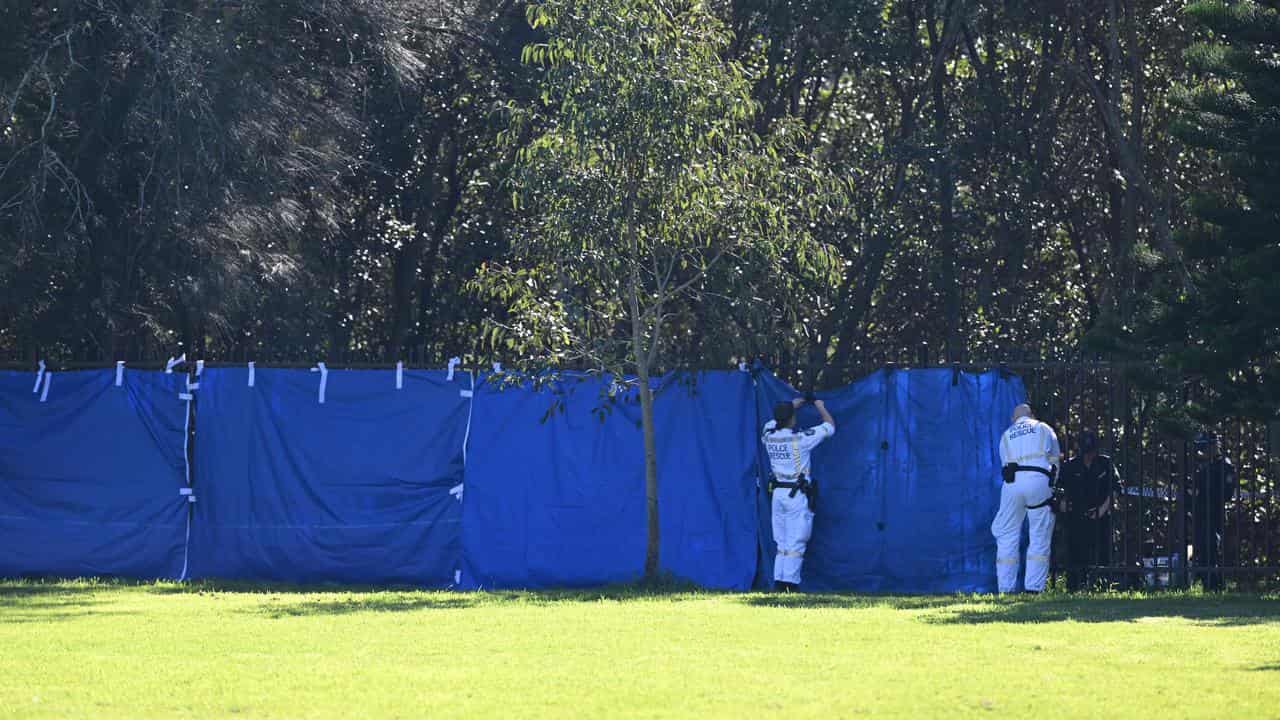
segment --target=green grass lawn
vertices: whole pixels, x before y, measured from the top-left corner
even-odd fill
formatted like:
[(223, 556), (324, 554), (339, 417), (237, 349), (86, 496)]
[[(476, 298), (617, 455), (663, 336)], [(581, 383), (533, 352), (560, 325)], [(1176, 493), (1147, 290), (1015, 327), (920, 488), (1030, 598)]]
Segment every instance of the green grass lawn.
[(1005, 717), (1280, 718), (1280, 596), (1048, 596), (1036, 598), (730, 594), (626, 589), (552, 593), (473, 593), (266, 588), (253, 586), (0, 581), (0, 717), (613, 717)]

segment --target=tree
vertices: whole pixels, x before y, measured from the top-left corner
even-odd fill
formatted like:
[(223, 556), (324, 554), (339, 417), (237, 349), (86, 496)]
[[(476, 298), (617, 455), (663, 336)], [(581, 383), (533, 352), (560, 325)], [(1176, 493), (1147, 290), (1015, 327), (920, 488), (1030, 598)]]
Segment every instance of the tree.
[(620, 379), (633, 372), (641, 404), (644, 445), (648, 539), (645, 574), (652, 579), (659, 571), (658, 484), (651, 379), (664, 365), (666, 344), (674, 332), (698, 332), (697, 326), (672, 327), (694, 307), (731, 301), (746, 288), (735, 280), (749, 270), (830, 272), (830, 254), (812, 242), (810, 225), (828, 221), (841, 196), (838, 183), (824, 177), (805, 154), (804, 134), (797, 125), (784, 123), (764, 141), (752, 130), (758, 107), (751, 97), (752, 78), (741, 63), (721, 59), (731, 38), (701, 0), (548, 0), (528, 6), (529, 23), (549, 38), (526, 48), (524, 58), (543, 68), (541, 102), (532, 107), (512, 106), (512, 137), (533, 136), (514, 172), (513, 196), (526, 218), (514, 234), (508, 260), (485, 269), (476, 285), (508, 306), (508, 317), (491, 325), (493, 339), (532, 360), (560, 364), (583, 361)]
[(1166, 348), (1166, 361), (1186, 373), (1203, 377), (1213, 389), (1212, 414), (1231, 412), (1270, 418), (1280, 405), (1280, 287), (1275, 270), (1280, 267), (1280, 82), (1280, 7), (1275, 2), (1234, 2), (1206, 1), (1189, 5), (1187, 15), (1212, 33), (1211, 39), (1191, 46), (1186, 54), (1198, 81), (1178, 94), (1176, 101), (1183, 112), (1173, 132), (1191, 147), (1210, 151), (1229, 173), (1229, 182), (1203, 186), (1192, 196), (1191, 205), (1199, 222), (1177, 237), (1190, 267), (1192, 288), (1166, 283), (1155, 337)]

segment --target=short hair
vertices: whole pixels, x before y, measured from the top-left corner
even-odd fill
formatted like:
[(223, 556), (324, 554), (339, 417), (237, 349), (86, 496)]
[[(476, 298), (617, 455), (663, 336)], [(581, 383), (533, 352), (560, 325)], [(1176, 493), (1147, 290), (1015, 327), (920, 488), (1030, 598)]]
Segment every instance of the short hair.
[(1015, 421), (1023, 417), (1033, 417), (1033, 414), (1030, 405), (1024, 403), (1020, 403), (1013, 409), (1012, 416), (1012, 420)]
[(776, 403), (773, 410), (774, 419), (778, 428), (784, 427), (791, 423), (795, 416), (795, 407), (791, 402), (783, 401)]

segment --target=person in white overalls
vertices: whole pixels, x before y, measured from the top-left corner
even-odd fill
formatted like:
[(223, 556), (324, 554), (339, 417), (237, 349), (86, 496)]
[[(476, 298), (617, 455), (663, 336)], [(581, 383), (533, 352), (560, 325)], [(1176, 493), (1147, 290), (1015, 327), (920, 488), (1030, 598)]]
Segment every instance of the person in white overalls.
[(999, 449), (1004, 483), (1001, 490), (1000, 507), (990, 527), (997, 543), (996, 566), (999, 593), (1015, 592), (1020, 560), (1021, 531), (1024, 517), (1028, 520), (1030, 536), (1026, 559), (1025, 592), (1040, 593), (1045, 587), (1049, 570), (1051, 540), (1055, 522), (1052, 508), (1053, 484), (1061, 454), (1058, 439), (1051, 427), (1035, 419), (1029, 406), (1021, 403), (1012, 412), (1013, 423), (1002, 435)]
[(809, 496), (817, 490), (811, 474), (810, 455), (813, 448), (835, 433), (834, 421), (821, 399), (813, 403), (823, 422), (815, 427), (801, 430), (794, 428), (796, 409), (805, 402), (805, 398), (797, 398), (790, 402), (779, 402), (774, 409), (774, 419), (764, 425), (762, 439), (769, 456), (773, 478), (769, 484), (771, 499), (773, 537), (777, 547), (774, 566), (775, 589), (786, 591), (795, 590), (801, 581), (801, 569), (807, 544), (811, 536), (814, 516)]

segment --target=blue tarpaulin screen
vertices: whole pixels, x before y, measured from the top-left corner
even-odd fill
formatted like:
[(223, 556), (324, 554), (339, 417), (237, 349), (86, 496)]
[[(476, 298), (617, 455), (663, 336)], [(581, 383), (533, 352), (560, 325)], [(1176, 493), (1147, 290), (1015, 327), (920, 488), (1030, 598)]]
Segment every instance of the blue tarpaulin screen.
[(185, 431), (188, 405), (178, 397), (183, 377), (156, 372), (124, 370), (118, 387), (115, 369), (54, 373), (33, 393), (36, 373), (0, 371), (0, 575), (97, 575), (148, 578), (180, 578), (186, 549), (188, 504), (179, 491), (186, 486)]
[[(813, 475), (820, 485), (817, 513), (803, 571), (806, 589), (921, 593), (994, 590), (994, 541), (988, 529), (1000, 496), (998, 441), (1014, 406), (1026, 396), (1021, 381), (997, 372), (973, 374), (941, 369), (881, 371), (837, 391), (819, 393), (836, 419), (837, 434), (813, 452)], [(760, 420), (771, 417), (772, 403), (797, 396), (798, 392), (765, 371), (758, 378)], [(761, 579), (767, 578), (774, 550), (770, 537), (766, 504), (762, 504), (762, 548)], [(813, 408), (804, 407), (799, 416), (800, 426), (816, 424), (819, 420)]]
[[(634, 389), (609, 399), (610, 378), (564, 374), (542, 383), (505, 384), (501, 378), (488, 378), (477, 391), (466, 477), (464, 516), (464, 585), (474, 587), (541, 587), (594, 585), (638, 579), (643, 570), (646, 539), (644, 463), (640, 408)], [(757, 543), (753, 504), (755, 481), (753, 393), (746, 373), (671, 374), (655, 382), (655, 436), (658, 464), (661, 568), (669, 573), (710, 587), (747, 588), (754, 576)]]
[(450, 492), (462, 479), (463, 445), (470, 403), (459, 391), (470, 388), (469, 374), (460, 373), (451, 381), (440, 371), (404, 371), (400, 390), (392, 370), (330, 370), (324, 378), (325, 402), (319, 402), (320, 372), (257, 368), (250, 388), (247, 369), (210, 368), (204, 372), (197, 395), (195, 482), (198, 495), (191, 539), (191, 576), (280, 580), (300, 582), (325, 581), (445, 586), (453, 582), (459, 554), (459, 501)]
[[(198, 379), (192, 478), (196, 496), (188, 530), (187, 480), (185, 376), (127, 370), (117, 388), (114, 370), (56, 373), (44, 402), (32, 389), (35, 373), (0, 373), (0, 573), (197, 577), (407, 584), (477, 588), (583, 586), (634, 580), (643, 572), (646, 540), (644, 450), (640, 408), (634, 387), (610, 394), (611, 378), (570, 372), (515, 382), (503, 375), (486, 376), (472, 389), (471, 374), (432, 371), (306, 370), (210, 368)], [(997, 440), (1024, 391), (1016, 377), (935, 370), (881, 371), (843, 388), (821, 394), (837, 419), (838, 433), (813, 454), (821, 498), (804, 568), (805, 588), (897, 592), (989, 591), (994, 585), (994, 543), (988, 528), (1000, 495)], [(654, 381), (662, 570), (704, 586), (740, 590), (770, 580), (773, 555), (767, 498), (757, 485), (765, 468), (759, 430), (775, 401), (798, 393), (766, 371), (673, 373)], [(800, 424), (817, 423), (815, 411), (802, 407)]]

